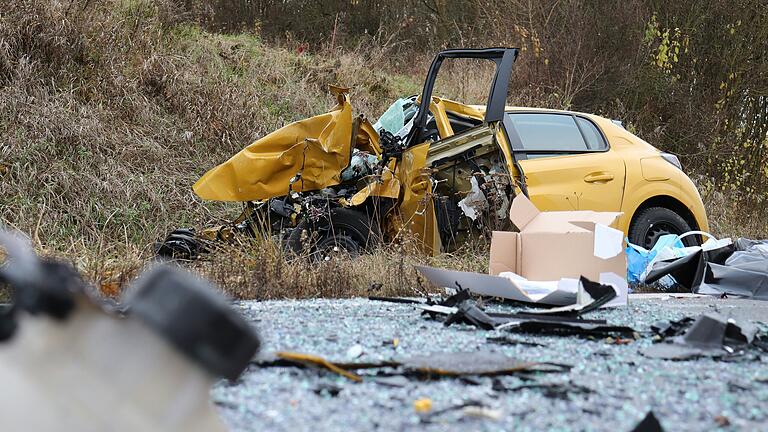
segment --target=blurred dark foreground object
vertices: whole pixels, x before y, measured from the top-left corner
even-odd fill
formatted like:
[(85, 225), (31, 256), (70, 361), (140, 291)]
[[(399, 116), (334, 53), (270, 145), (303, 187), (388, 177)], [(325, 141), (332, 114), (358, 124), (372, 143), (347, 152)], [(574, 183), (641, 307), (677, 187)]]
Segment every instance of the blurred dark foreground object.
[(148, 270), (128, 288), (120, 315), (108, 309), (105, 304), (89, 292), (89, 288), (70, 265), (56, 261), (41, 261), (23, 238), (0, 229), (0, 247), (5, 250), (6, 260), (0, 266), (0, 283), (10, 288), (12, 303), (0, 309), (0, 380), (4, 388), (0, 395), (0, 430), (71, 431), (216, 431), (225, 429), (209, 399), (210, 388), (219, 378), (236, 379), (259, 349), (259, 338), (250, 326), (209, 283), (175, 267), (157, 266)]

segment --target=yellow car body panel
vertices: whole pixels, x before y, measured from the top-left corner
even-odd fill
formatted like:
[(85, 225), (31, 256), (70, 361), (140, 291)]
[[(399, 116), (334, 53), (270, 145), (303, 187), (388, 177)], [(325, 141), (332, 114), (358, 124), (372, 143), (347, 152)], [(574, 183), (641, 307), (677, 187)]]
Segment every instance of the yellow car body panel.
[[(400, 180), (393, 173), (391, 166), (382, 171), (381, 178), (371, 178), (369, 182), (350, 199), (350, 205), (355, 206), (362, 205), (369, 197), (374, 196), (396, 199), (400, 197), (401, 185)], [(389, 165), (395, 165), (393, 163)]]
[(683, 205), (694, 219), (697, 229), (708, 231), (709, 225), (703, 203), (697, 189), (687, 175), (670, 163), (661, 158), (659, 150), (611, 121), (595, 115), (547, 109), (508, 107), (508, 112), (569, 113), (584, 117), (592, 121), (605, 136), (609, 147), (607, 151), (600, 153), (587, 153), (539, 158), (520, 161), (532, 201), (543, 211), (572, 210), (619, 211), (623, 213), (616, 225), (627, 235), (633, 218), (644, 203), (654, 199), (671, 199)]
[(430, 143), (423, 143), (404, 151), (396, 173), (402, 187), (402, 196), (399, 208), (398, 232), (403, 228), (407, 228), (417, 239), (426, 253), (433, 255), (441, 252), (440, 238), (437, 229), (437, 224), (431, 195), (432, 183), (425, 169)]
[(254, 142), (225, 162), (209, 171), (194, 184), (193, 190), (201, 199), (224, 201), (257, 201), (285, 195), (288, 191), (290, 180), (300, 172), (302, 178), (292, 184), (291, 189), (297, 192), (317, 190), (340, 183), (340, 173), (349, 163), (351, 152), (353, 123), (352, 108), (347, 95), (342, 92), (337, 92), (338, 104), (332, 111), (290, 124)]
[(686, 174), (660, 157), (660, 151), (651, 145), (608, 120), (601, 117), (590, 115), (585, 115), (594, 121), (601, 129), (606, 136), (612, 151), (621, 155), (625, 162), (627, 180), (625, 185), (621, 211), (624, 213), (618, 222), (618, 227), (627, 233), (630, 227), (633, 217), (641, 206), (649, 200), (663, 198), (672, 199), (685, 207), (692, 216), (697, 226), (693, 228), (708, 232), (709, 224), (704, 206), (697, 188)]

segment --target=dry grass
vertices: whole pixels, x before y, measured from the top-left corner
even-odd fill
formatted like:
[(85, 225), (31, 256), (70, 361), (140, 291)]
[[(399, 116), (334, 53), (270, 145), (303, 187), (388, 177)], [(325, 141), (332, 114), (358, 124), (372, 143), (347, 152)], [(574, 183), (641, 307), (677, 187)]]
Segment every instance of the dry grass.
[(487, 272), (487, 248), (482, 245), (468, 245), (456, 253), (429, 258), (418, 252), (414, 246), (401, 244), (383, 246), (374, 253), (354, 258), (344, 256), (317, 263), (306, 258), (287, 255), (279, 245), (270, 239), (257, 238), (253, 239), (241, 239), (238, 243), (222, 247), (205, 260), (194, 263), (193, 267), (234, 297), (243, 298), (271, 299), (328, 297), (332, 298), (374, 295), (392, 296), (407, 295), (422, 295), (430, 290), (428, 284), (419, 277), (414, 267), (415, 264), (441, 266), (471, 271)]
[(170, 6), (158, 1), (58, 2), (27, 0), (5, 8), (0, 20), (0, 158), (2, 181), (0, 185), (0, 216), (5, 223), (31, 235), (39, 247), (70, 253), (95, 250), (100, 242), (141, 248), (173, 228), (186, 225), (203, 225), (235, 213), (238, 206), (202, 203), (192, 194), (190, 186), (204, 172), (251, 141), (291, 121), (326, 111), (334, 102), (325, 89), (330, 84), (344, 83), (353, 87), (353, 101), (360, 111), (373, 115), (382, 112), (387, 102), (401, 94), (419, 91), (408, 79), (384, 74), (367, 64), (364, 57), (350, 52), (329, 60), (320, 56), (301, 55), (284, 48), (266, 47), (253, 35), (225, 36), (205, 33), (194, 26), (164, 22)]

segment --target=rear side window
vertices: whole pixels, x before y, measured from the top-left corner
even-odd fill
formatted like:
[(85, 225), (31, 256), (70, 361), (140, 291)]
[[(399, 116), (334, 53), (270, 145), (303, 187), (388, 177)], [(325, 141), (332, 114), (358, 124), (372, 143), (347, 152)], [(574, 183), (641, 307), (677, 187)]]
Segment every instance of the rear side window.
[(590, 150), (605, 150), (607, 146), (601, 134), (595, 125), (590, 121), (581, 117), (575, 117), (577, 123), (581, 131), (586, 142), (587, 148)]
[(583, 118), (565, 114), (519, 113), (521, 114), (510, 114), (514, 127), (522, 142), (523, 151), (540, 152), (570, 152), (574, 153), (606, 149), (607, 147), (600, 133), (594, 124)]

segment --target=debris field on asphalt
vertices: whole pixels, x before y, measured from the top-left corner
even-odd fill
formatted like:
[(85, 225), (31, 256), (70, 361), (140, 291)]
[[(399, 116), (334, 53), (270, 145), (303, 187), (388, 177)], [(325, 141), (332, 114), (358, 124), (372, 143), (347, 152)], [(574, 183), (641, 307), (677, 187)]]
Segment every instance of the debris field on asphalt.
[[(264, 337), (264, 351), (236, 382), (220, 381), (211, 394), (225, 422), (234, 430), (522, 430), (603, 430), (632, 431), (647, 417), (656, 418), (664, 430), (759, 430), (768, 420), (768, 356), (760, 336), (767, 332), (768, 313), (759, 301), (653, 295), (640, 299), (634, 295), (626, 307), (593, 310), (584, 320), (606, 322), (615, 327), (636, 329), (637, 334), (559, 334), (510, 331), (502, 325), (489, 330), (463, 322), (454, 322), (449, 326), (423, 312), (416, 303), (362, 299), (241, 302), (235, 304)], [(685, 347), (686, 335), (699, 317), (708, 317), (700, 325), (721, 329), (719, 340), (701, 340), (692, 335), (686, 338), (699, 346)], [(507, 304), (485, 303), (482, 311), (489, 316), (516, 315), (527, 308)], [(488, 358), (499, 370), (488, 371), (484, 366), (460, 364), (471, 355)], [(700, 350), (682, 360), (668, 360), (665, 352), (654, 356), (653, 347), (668, 345), (675, 356)], [(294, 363), (275, 364), (275, 353), (301, 354), (309, 357), (293, 358)], [(340, 367), (342, 373), (329, 369), (323, 362)], [(541, 370), (529, 365), (557, 365)]]

